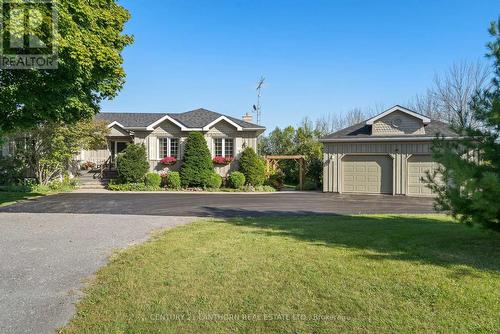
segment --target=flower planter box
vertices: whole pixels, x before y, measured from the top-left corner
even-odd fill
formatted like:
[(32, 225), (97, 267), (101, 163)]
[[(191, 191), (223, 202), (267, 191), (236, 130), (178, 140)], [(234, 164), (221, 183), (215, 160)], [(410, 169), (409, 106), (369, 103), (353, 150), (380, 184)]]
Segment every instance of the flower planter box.
[(230, 164), (235, 159), (232, 157), (224, 157), (218, 156), (213, 158), (213, 163), (216, 165), (220, 165), (222, 166)]
[(166, 166), (171, 166), (176, 164), (177, 162), (177, 158), (173, 157), (164, 157), (164, 158), (160, 160), (160, 163)]

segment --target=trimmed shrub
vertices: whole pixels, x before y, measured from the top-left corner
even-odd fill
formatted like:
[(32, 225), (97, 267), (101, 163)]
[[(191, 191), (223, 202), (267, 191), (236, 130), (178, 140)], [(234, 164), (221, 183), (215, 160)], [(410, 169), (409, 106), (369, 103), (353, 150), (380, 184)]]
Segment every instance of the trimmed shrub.
[(276, 189), (270, 186), (265, 185), (263, 186), (257, 186), (255, 187), (255, 191), (260, 192), (276, 192)]
[(166, 184), (168, 189), (177, 190), (181, 188), (181, 178), (179, 172), (169, 172), (167, 175), (166, 180)]
[(161, 187), (153, 186), (147, 186), (144, 182), (138, 183), (118, 183), (114, 180), (111, 180), (107, 186), (108, 190), (115, 191), (159, 191), (163, 189)]
[(14, 157), (8, 156), (4, 157), (0, 157), (0, 185), (8, 185), (17, 184), (23, 180), (24, 174), (24, 165), (22, 161)]
[(207, 143), (201, 132), (191, 132), (187, 138), (184, 153), (184, 162), (180, 170), (180, 174), (182, 186), (189, 187), (203, 187), (207, 186), (207, 182), (211, 173), (213, 173), (213, 163)]
[(230, 184), (233, 188), (237, 189), (241, 189), (245, 184), (246, 180), (245, 176), (243, 173), (236, 171), (234, 172), (232, 172), (229, 177)]
[(284, 185), (284, 173), (280, 170), (278, 170), (269, 176), (266, 182), (266, 185), (270, 186), (276, 189), (282, 189)]
[(264, 161), (260, 158), (252, 148), (247, 147), (243, 152), (239, 160), (240, 170), (246, 177), (246, 184), (254, 186), (260, 186), (264, 184), (265, 178), (265, 165)]
[(206, 187), (209, 188), (214, 189), (218, 189), (221, 187), (222, 183), (222, 177), (218, 174), (214, 172), (213, 172), (209, 174), (206, 180)]
[(156, 173), (152, 172), (146, 174), (144, 182), (146, 186), (160, 187), (161, 185), (162, 179), (160, 175)]
[(121, 183), (138, 183), (143, 182), (146, 174), (149, 170), (149, 165), (146, 154), (146, 150), (144, 145), (136, 144), (129, 144), (126, 149), (122, 153), (118, 155), (117, 162), (117, 168), (119, 179)]
[[(304, 191), (310, 191), (319, 190), (318, 185), (315, 181), (310, 179), (306, 179), (304, 182)], [(296, 188), (296, 190), (301, 190), (300, 187), (300, 185), (297, 185)]]

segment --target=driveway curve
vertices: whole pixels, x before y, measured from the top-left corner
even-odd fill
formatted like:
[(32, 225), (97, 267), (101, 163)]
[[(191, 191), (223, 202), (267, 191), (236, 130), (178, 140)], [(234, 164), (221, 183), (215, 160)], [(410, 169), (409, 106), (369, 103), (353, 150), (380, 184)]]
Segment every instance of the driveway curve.
[(80, 193), (74, 192), (38, 198), (6, 207), (0, 208), (0, 212), (57, 213), (111, 214), (170, 216), (224, 217), (247, 216), (294, 215), (350, 214), (416, 213), (434, 213), (433, 199), (398, 196), (374, 195), (351, 195), (327, 194), (315, 192), (286, 192), (262, 194), (234, 193), (130, 193), (105, 192), (97, 193)]
[(144, 216), (65, 214), (39, 213), (35, 214), (23, 213), (0, 213), (0, 334), (35, 333), (55, 333), (56, 329), (66, 324), (74, 314), (74, 305), (81, 294), (84, 279), (89, 277), (97, 271), (99, 267), (104, 266), (113, 251), (145, 240), (153, 230), (181, 225), (193, 220), (189, 218)]

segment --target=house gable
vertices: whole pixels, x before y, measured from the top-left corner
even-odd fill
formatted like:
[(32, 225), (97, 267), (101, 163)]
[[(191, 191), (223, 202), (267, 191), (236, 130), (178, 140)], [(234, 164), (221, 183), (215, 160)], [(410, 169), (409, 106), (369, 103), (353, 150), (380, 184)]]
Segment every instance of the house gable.
[(113, 124), (113, 123), (108, 126), (110, 132), (109, 132), (108, 136), (111, 137), (128, 137), (130, 136), (129, 132), (119, 125), (121, 124), (119, 124), (115, 122), (117, 124)]
[(382, 136), (405, 135), (425, 135), (425, 125), (423, 120), (414, 116), (399, 110), (395, 110), (373, 122), (372, 127), (372, 136)]
[(239, 136), (241, 135), (237, 133), (238, 129), (232, 124), (224, 120), (222, 120), (214, 124), (209, 128), (205, 129), (207, 130), (207, 135), (210, 136), (217, 136), (232, 137)]
[(183, 134), (181, 127), (177, 124), (173, 122), (169, 119), (165, 119), (164, 121), (154, 127), (152, 134), (173, 137), (182, 137), (187, 135), (186, 131)]

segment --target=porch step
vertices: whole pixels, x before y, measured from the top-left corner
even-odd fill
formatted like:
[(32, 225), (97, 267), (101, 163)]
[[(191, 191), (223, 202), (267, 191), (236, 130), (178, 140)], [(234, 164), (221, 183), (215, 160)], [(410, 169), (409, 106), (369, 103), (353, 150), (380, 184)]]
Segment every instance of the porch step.
[(79, 177), (80, 189), (105, 189), (111, 179), (113, 179), (114, 174), (112, 172), (104, 173), (104, 177), (103, 179), (99, 179), (98, 177), (99, 173), (94, 171), (91, 171), (84, 173)]

